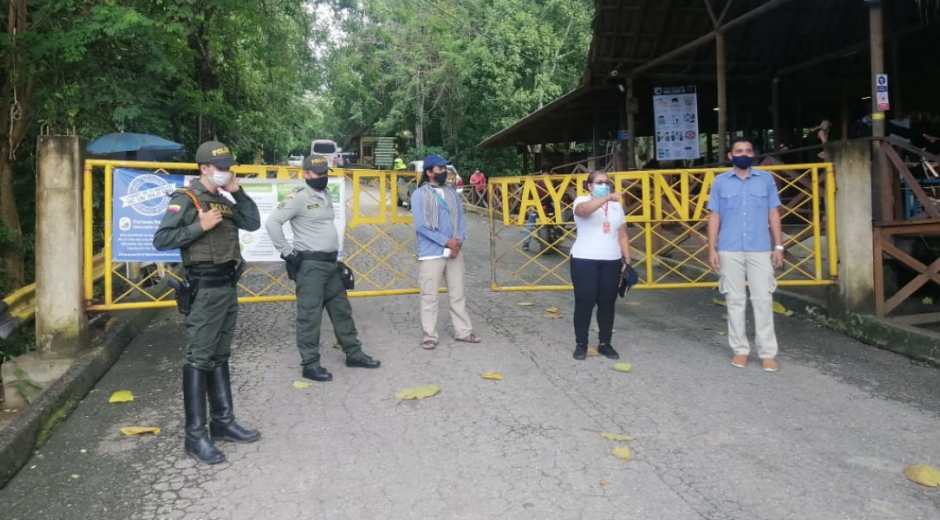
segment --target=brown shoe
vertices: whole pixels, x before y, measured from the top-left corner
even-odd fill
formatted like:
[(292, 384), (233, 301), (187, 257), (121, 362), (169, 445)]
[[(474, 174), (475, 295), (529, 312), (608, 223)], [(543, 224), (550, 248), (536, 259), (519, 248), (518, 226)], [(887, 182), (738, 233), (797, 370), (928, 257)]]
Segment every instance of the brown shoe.
[(771, 358), (767, 358), (762, 360), (762, 370), (769, 372), (776, 372), (778, 369), (778, 364), (775, 359)]
[(742, 368), (746, 367), (747, 363), (747, 355), (738, 354), (732, 357), (731, 364), (736, 367)]

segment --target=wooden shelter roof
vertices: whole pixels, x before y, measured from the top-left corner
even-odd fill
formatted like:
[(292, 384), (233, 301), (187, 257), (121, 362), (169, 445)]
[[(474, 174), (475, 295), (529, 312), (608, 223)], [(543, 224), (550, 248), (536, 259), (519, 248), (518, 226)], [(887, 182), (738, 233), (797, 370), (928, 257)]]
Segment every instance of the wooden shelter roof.
[[(782, 102), (799, 97), (802, 103), (812, 104), (814, 99), (832, 105), (832, 92), (863, 96), (869, 92), (869, 20), (867, 0), (595, 0), (592, 40), (580, 86), (576, 90), (524, 118), (480, 143), (485, 148), (544, 142), (590, 141), (595, 117), (599, 118), (601, 133), (607, 135), (621, 127), (622, 94), (617, 87), (632, 77), (640, 106), (639, 134), (649, 127), (641, 118), (651, 116), (651, 111), (645, 111), (642, 103), (654, 84), (696, 84), (700, 91), (700, 107), (706, 107), (713, 97), (716, 74), (715, 36), (720, 29), (725, 38), (729, 98), (743, 109), (762, 108), (754, 125), (767, 123), (771, 79), (780, 78)], [(890, 54), (889, 44), (916, 35), (937, 49), (937, 36), (924, 29), (935, 23), (935, 1), (895, 0), (883, 3), (886, 55)], [(916, 62), (917, 48), (901, 49), (898, 60), (904, 62), (903, 70), (917, 71), (924, 64)], [(709, 123), (703, 110), (702, 121), (706, 131)]]

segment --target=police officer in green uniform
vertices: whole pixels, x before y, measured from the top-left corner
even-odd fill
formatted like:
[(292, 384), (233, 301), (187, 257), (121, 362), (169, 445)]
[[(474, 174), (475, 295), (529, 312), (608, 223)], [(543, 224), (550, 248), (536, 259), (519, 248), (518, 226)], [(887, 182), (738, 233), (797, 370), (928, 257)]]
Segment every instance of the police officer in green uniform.
[[(323, 156), (313, 155), (306, 158), (303, 163), (305, 185), (295, 188), (277, 207), (266, 220), (265, 227), (272, 242), (288, 265), (288, 273), (292, 273), (296, 283), (297, 311), (296, 335), (303, 367), (302, 377), (318, 381), (330, 381), (333, 375), (320, 365), (319, 343), (322, 314), (325, 307), (332, 323), (336, 336), (346, 356), (346, 367), (377, 368), (381, 362), (363, 353), (353, 319), (351, 306), (337, 267), (339, 236), (334, 221), (334, 211), (331, 193), (327, 187), (329, 167), (327, 160)], [(287, 243), (282, 226), (289, 221), (293, 234), (293, 244)]]
[[(189, 339), (186, 347), (183, 371), (183, 387), (186, 434), (184, 448), (186, 453), (202, 462), (213, 464), (224, 461), (225, 457), (215, 446), (214, 441), (252, 442), (260, 439), (260, 432), (242, 427), (235, 422), (228, 364), (238, 311), (236, 282), (245, 265), (239, 250), (238, 229), (254, 231), (260, 228), (260, 215), (256, 203), (242, 190), (230, 169), (236, 162), (228, 147), (216, 141), (209, 141), (201, 145), (195, 154), (201, 176), (191, 186), (174, 192), (166, 213), (152, 241), (157, 250), (180, 249), (188, 285), (194, 296), (189, 299), (191, 307), (185, 320)], [(207, 433), (207, 394), (211, 419)], [(220, 193), (220, 189), (233, 196), (234, 204)]]

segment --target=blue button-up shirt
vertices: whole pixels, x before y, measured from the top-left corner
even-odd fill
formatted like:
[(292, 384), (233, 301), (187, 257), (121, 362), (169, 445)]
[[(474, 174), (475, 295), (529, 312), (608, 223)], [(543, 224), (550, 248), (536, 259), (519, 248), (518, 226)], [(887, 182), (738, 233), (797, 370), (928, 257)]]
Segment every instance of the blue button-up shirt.
[(763, 252), (772, 250), (772, 244), (769, 226), (769, 210), (781, 206), (773, 176), (768, 172), (751, 168), (744, 179), (737, 176), (733, 170), (716, 176), (710, 191), (707, 210), (719, 213), (720, 225), (716, 250), (727, 252)]

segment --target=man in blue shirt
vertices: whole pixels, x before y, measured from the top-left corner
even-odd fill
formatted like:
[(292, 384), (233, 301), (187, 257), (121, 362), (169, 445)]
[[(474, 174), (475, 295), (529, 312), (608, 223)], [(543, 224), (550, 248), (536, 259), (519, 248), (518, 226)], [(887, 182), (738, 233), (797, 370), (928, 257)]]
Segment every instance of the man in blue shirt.
[(466, 310), (464, 290), (464, 257), (462, 250), (466, 237), (466, 220), (460, 196), (453, 187), (447, 185), (447, 167), (450, 163), (438, 154), (429, 154), (423, 160), (423, 172), (418, 181), (419, 186), (412, 194), (410, 204), (416, 231), (416, 241), (418, 260), (418, 281), (421, 297), (421, 322), (423, 334), (422, 347), (427, 350), (435, 349), (438, 344), (437, 322), (438, 312), (438, 282), (443, 277), (447, 286), (451, 317), (457, 342), (480, 343), (482, 338), (473, 333), (471, 323)]
[(708, 257), (712, 268), (720, 274), (719, 291), (725, 295), (728, 312), (728, 340), (733, 351), (732, 366), (746, 367), (750, 347), (745, 331), (745, 317), (747, 298), (745, 283), (750, 283), (750, 299), (755, 318), (756, 343), (763, 370), (774, 373), (779, 367), (776, 361), (777, 347), (773, 319), (773, 293), (776, 287), (774, 269), (782, 266), (784, 250), (779, 209), (781, 204), (773, 176), (768, 172), (751, 168), (755, 154), (752, 142), (745, 138), (737, 138), (732, 141), (729, 156), (733, 166), (731, 171), (717, 175), (711, 188), (707, 208), (710, 212), (708, 223)]

